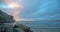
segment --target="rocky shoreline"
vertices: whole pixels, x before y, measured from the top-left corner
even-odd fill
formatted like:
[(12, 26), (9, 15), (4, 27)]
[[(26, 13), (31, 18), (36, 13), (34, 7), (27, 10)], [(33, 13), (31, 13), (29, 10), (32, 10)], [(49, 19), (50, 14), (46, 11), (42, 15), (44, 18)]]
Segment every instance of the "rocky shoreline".
[(16, 22), (13, 18), (13, 16), (6, 14), (8, 13), (2, 12), (0, 9), (0, 32), (18, 32), (18, 30), (14, 28), (18, 28), (24, 31), (25, 32), (32, 32), (30, 29), (30, 27), (20, 24), (14, 24), (14, 22)]

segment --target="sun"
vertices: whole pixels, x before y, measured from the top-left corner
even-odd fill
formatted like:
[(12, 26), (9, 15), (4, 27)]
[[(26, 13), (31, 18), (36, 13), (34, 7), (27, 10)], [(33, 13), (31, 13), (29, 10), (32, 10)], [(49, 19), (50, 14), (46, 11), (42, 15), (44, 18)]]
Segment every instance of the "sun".
[(11, 8), (15, 8), (15, 5), (13, 5), (9, 4), (10, 9)]
[(10, 3), (9, 6), (11, 8), (16, 8), (23, 7), (23, 6), (17, 3), (13, 2), (14, 3)]

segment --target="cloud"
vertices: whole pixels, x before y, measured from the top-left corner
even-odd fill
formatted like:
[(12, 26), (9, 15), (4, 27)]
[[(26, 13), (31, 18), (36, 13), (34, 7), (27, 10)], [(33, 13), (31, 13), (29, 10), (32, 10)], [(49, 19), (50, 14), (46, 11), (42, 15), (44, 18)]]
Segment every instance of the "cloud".
[[(17, 9), (14, 8), (14, 9), (9, 9), (9, 8), (8, 9), (10, 10), (8, 10), (6, 9), (8, 12), (10, 12), (10, 14), (12, 14), (15, 17), (15, 19), (20, 21), (20, 20), (34, 20), (34, 19), (42, 19), (43, 20), (43, 19), (46, 19), (47, 20), (48, 19), (48, 20), (51, 19), (52, 21), (53, 19), (60, 19), (60, 17), (57, 17), (60, 16), (59, 14), (60, 14), (60, 10), (58, 6), (59, 6), (57, 0), (50, 0), (48, 1), (48, 0), (26, 0), (26, 2), (24, 2), (24, 5), (23, 5), (24, 7), (23, 8), (24, 11), (20, 10), (21, 8), (17, 8)], [(11, 5), (13, 4), (13, 5), (16, 5), (17, 7), (19, 7), (19, 5), (21, 5), (22, 2), (21, 3), (19, 2), (20, 0), (17, 1), (17, 0), (6, 0), (7, 3), (8, 3)], [(12, 2), (10, 3), (10, 2)], [(23, 13), (21, 14), (21, 13)], [(56, 14), (58, 14), (56, 15)], [(24, 0), (25, 1), (25, 0)], [(17, 3), (16, 2), (17, 2)], [(13, 3), (14, 3), (14, 4)], [(16, 4), (17, 4), (17, 5)], [(57, 15), (58, 15), (58, 16)]]
[[(31, 19), (35, 19), (38, 18), (38, 19), (42, 19), (42, 20), (56, 20), (56, 19), (60, 19), (60, 17), (57, 17), (60, 16), (59, 14), (60, 14), (59, 4), (57, 0), (29, 0), (27, 2), (25, 2), (25, 7), (24, 8), (25, 13), (22, 14), (21, 17), (23, 17), (23, 18), (31, 18)], [(56, 14), (58, 14), (56, 15)], [(57, 15), (58, 15), (58, 16)]]
[[(3, 10), (7, 12), (9, 14), (13, 16), (15, 17), (13, 18), (17, 21), (20, 21), (20, 17), (19, 16), (21, 11), (19, 11), (23, 9), (23, 4), (22, 6), (19, 2), (18, 4), (15, 0), (4, 0), (7, 5), (6, 7), (5, 5), (5, 9), (3, 6)], [(6, 8), (7, 7), (9, 8)]]

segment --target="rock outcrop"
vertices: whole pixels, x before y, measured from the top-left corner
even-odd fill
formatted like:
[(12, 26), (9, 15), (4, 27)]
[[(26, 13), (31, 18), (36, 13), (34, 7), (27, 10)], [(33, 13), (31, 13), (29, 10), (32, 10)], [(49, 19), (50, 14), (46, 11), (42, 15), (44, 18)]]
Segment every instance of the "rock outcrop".
[[(4, 12), (3, 13), (0, 9), (0, 24), (1, 22), (0, 28), (0, 32), (4, 32), (3, 31), (8, 32), (12, 32), (16, 31), (14, 32), (18, 31), (17, 32), (19, 31), (14, 28), (18, 28), (24, 31), (25, 32), (32, 32), (30, 29), (30, 27), (20, 24), (18, 24), (12, 25), (15, 23), (12, 23), (16, 21), (13, 19), (13, 16), (9, 15)], [(1, 29), (1, 27), (2, 27), (2, 28)]]
[(5, 23), (6, 22), (14, 22), (13, 16), (6, 14), (8, 13), (2, 12), (0, 9), (0, 22), (4, 23), (3, 22)]

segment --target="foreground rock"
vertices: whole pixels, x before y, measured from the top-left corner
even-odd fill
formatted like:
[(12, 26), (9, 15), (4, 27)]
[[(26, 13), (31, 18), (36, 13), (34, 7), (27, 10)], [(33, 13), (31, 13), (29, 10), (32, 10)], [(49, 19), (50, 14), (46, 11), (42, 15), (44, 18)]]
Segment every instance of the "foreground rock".
[(19, 24), (14, 24), (15, 20), (14, 21), (13, 16), (9, 15), (4, 12), (3, 13), (0, 9), (0, 32), (20, 32), (16, 29), (14, 28), (19, 28), (20, 29), (24, 32), (33, 32), (29, 29), (31, 28), (26, 26), (25, 25)]

